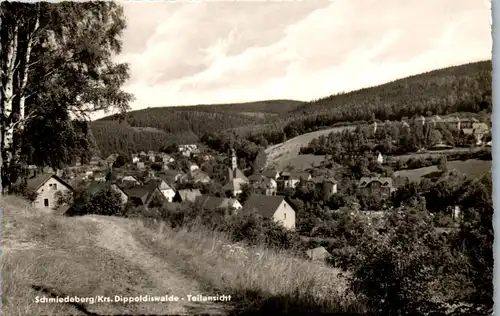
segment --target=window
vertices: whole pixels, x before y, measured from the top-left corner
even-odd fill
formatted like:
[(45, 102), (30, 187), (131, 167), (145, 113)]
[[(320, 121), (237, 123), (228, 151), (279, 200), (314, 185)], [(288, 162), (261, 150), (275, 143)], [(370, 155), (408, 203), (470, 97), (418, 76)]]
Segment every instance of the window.
[(53, 184), (53, 190), (57, 190), (57, 184)]
[(286, 213), (284, 213), (284, 218), (286, 221)]
[(47, 207), (49, 206), (49, 200), (48, 199), (44, 199), (44, 206)]

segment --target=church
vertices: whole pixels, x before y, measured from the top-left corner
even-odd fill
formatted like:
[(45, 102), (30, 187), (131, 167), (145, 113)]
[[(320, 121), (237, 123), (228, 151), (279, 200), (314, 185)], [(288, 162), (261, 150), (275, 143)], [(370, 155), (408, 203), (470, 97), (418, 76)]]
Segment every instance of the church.
[(225, 173), (225, 177), (226, 183), (223, 189), (226, 192), (231, 192), (231, 196), (235, 197), (242, 193), (242, 185), (250, 183), (248, 179), (244, 174), (237, 166), (237, 160), (236, 151), (233, 149), (231, 149), (231, 167), (228, 167)]

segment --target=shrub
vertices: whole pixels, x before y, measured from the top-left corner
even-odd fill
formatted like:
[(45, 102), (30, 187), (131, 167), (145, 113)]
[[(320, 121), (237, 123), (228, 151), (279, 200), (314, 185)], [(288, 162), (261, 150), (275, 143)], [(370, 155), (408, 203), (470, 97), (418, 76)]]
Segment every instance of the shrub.
[[(429, 213), (417, 207), (399, 209), (391, 213), (387, 219), (386, 232), (374, 238), (364, 238), (360, 240), (359, 246), (363, 251), (362, 263), (355, 269), (352, 282), (352, 289), (366, 300), (367, 305), (376, 315), (423, 315), (430, 311), (443, 311), (444, 302), (436, 299), (436, 288), (443, 290), (443, 280), (459, 280), (456, 275), (465, 264), (463, 257), (456, 253), (445, 240), (436, 233)], [(454, 293), (460, 293), (464, 285), (458, 281), (459, 290)]]
[(231, 239), (236, 242), (244, 241), (251, 245), (262, 245), (265, 241), (264, 226), (264, 222), (262, 216), (258, 214), (256, 210), (240, 210), (236, 215), (231, 217), (228, 222), (228, 231)]
[(39, 194), (32, 190), (27, 187), (26, 183), (23, 183), (18, 185), (13, 185), (10, 189), (10, 193), (24, 198), (31, 202), (35, 202)]

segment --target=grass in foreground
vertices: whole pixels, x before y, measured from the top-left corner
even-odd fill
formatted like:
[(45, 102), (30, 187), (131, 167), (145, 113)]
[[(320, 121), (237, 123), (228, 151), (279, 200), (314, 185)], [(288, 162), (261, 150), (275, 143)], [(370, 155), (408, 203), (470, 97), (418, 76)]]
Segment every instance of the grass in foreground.
[(341, 271), (322, 264), (296, 258), (285, 252), (279, 252), (261, 248), (245, 248), (229, 244), (222, 235), (200, 229), (193, 231), (182, 230), (175, 232), (160, 225), (154, 229), (148, 228), (142, 223), (131, 223), (133, 233), (142, 245), (158, 256), (182, 268), (185, 273), (197, 279), (207, 289), (214, 289), (222, 294), (229, 294), (237, 300), (238, 312), (284, 314), (311, 312), (339, 313), (360, 312), (362, 308), (353, 293), (349, 292), (347, 282)]
[[(41, 213), (30, 208), (25, 202), (13, 197), (7, 197), (0, 200), (0, 207), (3, 211), (4, 237), (2, 265), (3, 279), (3, 307), (6, 315), (102, 315), (125, 314), (228, 314), (259, 311), (280, 314), (302, 312), (344, 312), (361, 310), (355, 296), (346, 290), (346, 282), (340, 271), (329, 268), (322, 264), (301, 260), (283, 252), (274, 252), (266, 249), (234, 248), (233, 252), (229, 251), (230, 243), (221, 235), (201, 230), (194, 232), (181, 231), (175, 232), (162, 225), (150, 226), (141, 221), (114, 217), (90, 216), (70, 218)], [(114, 295), (135, 296), (141, 295), (228, 294), (232, 296), (232, 303), (186, 303), (176, 305), (172, 303), (131, 303), (35, 304), (36, 295), (50, 295), (87, 297), (101, 295), (113, 297)]]

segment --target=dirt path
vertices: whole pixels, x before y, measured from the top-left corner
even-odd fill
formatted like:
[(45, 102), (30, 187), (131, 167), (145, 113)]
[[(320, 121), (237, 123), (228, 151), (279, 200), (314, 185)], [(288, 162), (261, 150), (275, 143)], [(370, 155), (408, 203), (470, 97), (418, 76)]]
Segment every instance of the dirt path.
[(99, 229), (98, 241), (97, 246), (104, 248), (121, 256), (140, 267), (149, 275), (149, 279), (155, 283), (155, 292), (146, 294), (155, 295), (174, 295), (185, 299), (178, 302), (171, 302), (158, 304), (158, 314), (226, 314), (229, 312), (224, 309), (223, 303), (205, 302), (189, 302), (187, 295), (193, 295), (202, 294), (209, 295), (212, 293), (204, 293), (200, 287), (196, 280), (188, 278), (179, 273), (176, 269), (169, 267), (168, 263), (162, 260), (150, 253), (134, 239), (133, 235), (112, 218), (83, 217), (82, 220), (88, 221), (92, 221), (98, 225)]

